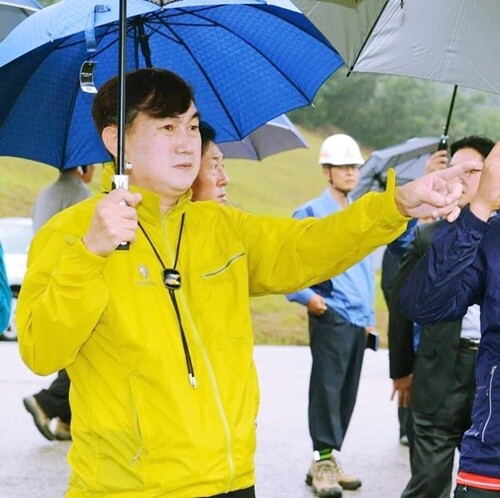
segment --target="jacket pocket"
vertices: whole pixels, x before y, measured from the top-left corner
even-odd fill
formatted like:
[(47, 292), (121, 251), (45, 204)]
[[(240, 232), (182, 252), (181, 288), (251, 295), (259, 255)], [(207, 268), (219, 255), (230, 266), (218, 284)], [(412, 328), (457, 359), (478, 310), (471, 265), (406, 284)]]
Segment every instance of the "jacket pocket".
[(140, 393), (141, 389), (137, 380), (130, 376), (129, 383), (130, 381), (131, 401), (131, 413), (134, 432), (139, 444), (137, 449), (132, 458), (130, 463), (133, 465), (140, 459), (147, 454), (147, 452), (150, 448), (148, 441), (150, 440), (148, 431), (146, 430), (145, 423), (145, 417), (144, 415), (145, 411), (143, 407), (142, 397)]
[[(249, 288), (247, 260), (243, 244), (233, 244), (224, 251), (199, 266), (196, 271), (196, 278), (193, 282), (193, 296), (200, 306), (197, 315), (194, 319), (198, 322), (201, 335), (205, 338), (210, 338), (221, 347), (227, 342), (240, 341), (247, 342), (253, 340), (250, 311), (247, 305)], [(231, 317), (230, 327), (227, 321)]]
[(219, 261), (218, 266), (212, 268), (208, 268), (202, 271), (200, 275), (203, 279), (208, 279), (216, 277), (222, 274), (226, 271), (237, 261), (245, 256), (245, 254), (242, 250), (234, 254), (230, 254), (223, 260)]

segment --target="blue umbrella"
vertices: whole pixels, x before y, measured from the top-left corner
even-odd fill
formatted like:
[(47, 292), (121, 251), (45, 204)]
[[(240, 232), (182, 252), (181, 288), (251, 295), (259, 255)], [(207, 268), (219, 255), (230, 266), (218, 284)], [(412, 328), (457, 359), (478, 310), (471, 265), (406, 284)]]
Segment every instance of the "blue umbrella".
[(36, 0), (0, 0), (0, 41), (4, 39), (12, 30), (16, 26), (30, 15), (41, 8), (41, 7)]
[[(220, 141), (239, 140), (269, 120), (292, 109), (309, 104), (322, 83), (342, 64), (342, 59), (310, 21), (288, 0), (275, 0), (267, 4), (257, 1), (219, 0), (179, 0), (161, 8), (147, 0), (128, 0), (126, 63), (127, 70), (150, 66), (159, 66), (176, 72), (192, 85), (201, 115), (216, 129)], [(63, 0), (58, 4), (41, 10), (19, 25), (0, 45), (0, 155), (23, 157), (43, 162), (64, 170), (76, 165), (110, 160), (94, 128), (90, 113), (93, 95), (80, 89), (81, 66), (87, 60), (96, 66), (83, 76), (85, 89), (91, 90), (117, 74), (118, 58), (118, 0)]]

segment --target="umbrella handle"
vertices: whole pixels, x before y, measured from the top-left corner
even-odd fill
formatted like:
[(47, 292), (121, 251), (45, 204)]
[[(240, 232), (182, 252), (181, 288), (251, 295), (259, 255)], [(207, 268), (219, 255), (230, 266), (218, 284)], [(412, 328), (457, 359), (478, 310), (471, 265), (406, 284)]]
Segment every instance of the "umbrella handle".
[[(115, 174), (113, 178), (113, 189), (119, 188), (123, 188), (127, 190), (129, 189), (129, 177), (126, 175), (120, 174), (122, 175)], [(116, 250), (130, 250), (130, 243), (124, 241), (119, 244), (116, 248)], [(126, 201), (121, 201), (120, 204), (122, 205), (126, 205)]]

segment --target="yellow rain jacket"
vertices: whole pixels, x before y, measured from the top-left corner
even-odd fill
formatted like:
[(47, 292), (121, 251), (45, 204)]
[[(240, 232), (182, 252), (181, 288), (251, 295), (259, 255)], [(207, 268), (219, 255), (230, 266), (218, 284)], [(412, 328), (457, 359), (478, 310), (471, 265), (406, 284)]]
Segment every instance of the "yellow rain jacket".
[(293, 220), (251, 215), (213, 202), (190, 202), (190, 191), (165, 215), (160, 215), (160, 197), (142, 190), (143, 200), (138, 208), (139, 219), (167, 268), (173, 267), (182, 213), (185, 219), (177, 266), (182, 278), (181, 288), (175, 291), (197, 382), (196, 390), (189, 384), (185, 357), (174, 307), (162, 279), (162, 266), (141, 230), (128, 251), (116, 251), (104, 259), (86, 250), (81, 237), (88, 229), (99, 195), (57, 214), (35, 236), (29, 254), (28, 269), (19, 298), (17, 317), (20, 351), (25, 362), (36, 374), (47, 375), (66, 367), (71, 379), (72, 443), (68, 457), (72, 470), (67, 497), (199, 498), (249, 487), (254, 484), (255, 425), (259, 401), (258, 384), (252, 355), (253, 343), (249, 296), (292, 292), (337, 274), (404, 231), (407, 219), (399, 214), (394, 203), (394, 176), (386, 193), (370, 193), (343, 211), (322, 219)]

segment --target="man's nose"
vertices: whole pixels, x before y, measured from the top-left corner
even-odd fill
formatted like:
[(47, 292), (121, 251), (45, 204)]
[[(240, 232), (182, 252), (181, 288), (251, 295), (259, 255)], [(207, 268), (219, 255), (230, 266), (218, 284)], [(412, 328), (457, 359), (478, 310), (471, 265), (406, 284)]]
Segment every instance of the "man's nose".
[(229, 178), (224, 169), (220, 168), (218, 170), (218, 183), (221, 185), (225, 185), (229, 184)]
[(193, 153), (194, 149), (194, 145), (195, 141), (192, 135), (186, 130), (180, 130), (176, 135), (176, 153)]

